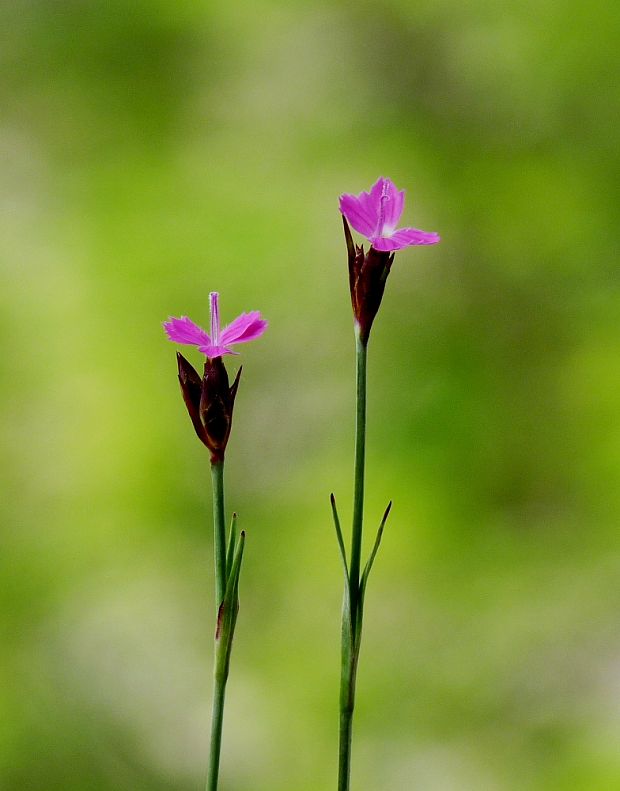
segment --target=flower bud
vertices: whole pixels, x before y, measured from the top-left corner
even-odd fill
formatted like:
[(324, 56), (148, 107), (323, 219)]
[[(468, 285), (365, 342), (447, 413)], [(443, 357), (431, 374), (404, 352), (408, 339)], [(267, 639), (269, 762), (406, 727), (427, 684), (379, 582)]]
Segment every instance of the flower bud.
[(231, 429), (234, 403), (242, 368), (239, 369), (232, 386), (230, 386), (227, 372), (221, 357), (206, 358), (202, 380), (193, 367), (181, 354), (177, 353), (178, 374), (182, 395), (197, 436), (210, 451), (212, 464), (223, 460), (226, 447)]
[(360, 329), (360, 339), (366, 346), (372, 325), (381, 303), (386, 282), (394, 257), (394, 252), (376, 250), (372, 245), (366, 254), (363, 247), (354, 244), (347, 220), (343, 214), (343, 223), (348, 255), (349, 281), (352, 305), (355, 319)]

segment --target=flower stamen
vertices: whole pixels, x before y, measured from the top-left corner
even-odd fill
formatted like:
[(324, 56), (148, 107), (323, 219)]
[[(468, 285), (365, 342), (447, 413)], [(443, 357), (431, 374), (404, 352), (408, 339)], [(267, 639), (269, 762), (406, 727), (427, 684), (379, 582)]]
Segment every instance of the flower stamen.
[(210, 292), (209, 297), (210, 302), (211, 332), (211, 338), (213, 346), (218, 346), (220, 341), (220, 328), (219, 305), (219, 292)]
[(385, 213), (385, 203), (390, 200), (388, 181), (384, 181), (379, 203), (378, 222), (376, 232), (376, 237), (381, 237), (384, 235)]

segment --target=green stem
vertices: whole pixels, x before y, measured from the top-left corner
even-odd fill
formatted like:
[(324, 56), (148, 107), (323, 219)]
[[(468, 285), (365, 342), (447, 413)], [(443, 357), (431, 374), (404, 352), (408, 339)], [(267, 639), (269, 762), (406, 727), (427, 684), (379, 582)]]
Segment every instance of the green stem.
[(361, 340), (358, 326), (356, 324), (356, 415), (355, 438), (354, 494), (351, 554), (350, 558), (348, 591), (345, 590), (345, 600), (343, 609), (340, 699), (340, 725), (338, 791), (349, 791), (353, 713), (354, 709), (356, 676), (359, 647), (359, 635), (357, 622), (360, 615), (360, 573), (363, 519), (365, 458), (366, 400), (366, 372), (367, 350), (366, 344)]
[(211, 468), (213, 499), (214, 545), (215, 573), (215, 584), (216, 614), (223, 600), (226, 586), (226, 533), (224, 499), (224, 460), (212, 462)]
[(367, 347), (360, 338), (358, 326), (356, 324), (356, 409), (355, 442), (354, 495), (350, 568), (351, 608), (351, 621), (355, 626), (359, 597), (359, 583), (361, 560), (364, 494), (365, 458), (366, 408), (366, 373)]
[[(211, 463), (213, 499), (215, 578), (216, 612), (218, 619), (226, 588), (226, 537), (224, 495), (224, 460)], [(207, 782), (206, 787), (207, 791), (216, 791), (218, 783), (220, 756), (227, 670), (221, 666), (219, 641), (216, 635), (215, 647), (214, 678), (209, 763)]]
[(206, 791), (217, 791), (219, 771), (223, 719), (226, 685), (226, 678), (218, 678), (217, 667), (214, 677), (214, 691), (213, 695), (211, 733), (209, 763)]
[(338, 782), (338, 787), (339, 791), (347, 791), (349, 788), (351, 747), (352, 739), (352, 712), (349, 713), (341, 710), (340, 717), (339, 765)]

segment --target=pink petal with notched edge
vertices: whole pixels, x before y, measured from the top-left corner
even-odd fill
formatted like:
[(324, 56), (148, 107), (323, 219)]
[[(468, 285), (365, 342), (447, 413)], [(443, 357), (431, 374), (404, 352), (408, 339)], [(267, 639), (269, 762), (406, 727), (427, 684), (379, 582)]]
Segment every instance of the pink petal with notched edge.
[(208, 344), (209, 345), (200, 346), (199, 351), (204, 354), (211, 359), (213, 359), (227, 355), (237, 355), (238, 353), (222, 345), (218, 345)]
[(368, 238), (375, 232), (377, 223), (377, 217), (372, 210), (370, 195), (367, 193), (362, 193), (359, 197), (349, 194), (344, 194), (340, 196), (339, 202), (340, 210), (350, 224), (355, 230)]
[(166, 334), (171, 341), (183, 344), (199, 345), (211, 345), (211, 339), (205, 331), (185, 316), (179, 318), (170, 317), (169, 321), (163, 323)]
[(267, 321), (263, 320), (259, 311), (252, 311), (247, 313), (243, 313), (220, 332), (220, 340), (222, 344), (229, 344), (247, 342), (255, 339), (261, 336), (266, 330), (268, 325)]
[(383, 179), (379, 178), (373, 185), (369, 191), (362, 191), (358, 197), (359, 202), (369, 218), (371, 218), (373, 228), (375, 231), (377, 226), (381, 204), (380, 198), (383, 186)]
[(397, 231), (388, 237), (372, 239), (372, 244), (375, 249), (381, 251), (395, 251), (409, 246), (418, 245), (429, 245), (439, 243), (440, 237), (437, 233), (431, 232), (426, 232), (412, 228), (404, 228)]

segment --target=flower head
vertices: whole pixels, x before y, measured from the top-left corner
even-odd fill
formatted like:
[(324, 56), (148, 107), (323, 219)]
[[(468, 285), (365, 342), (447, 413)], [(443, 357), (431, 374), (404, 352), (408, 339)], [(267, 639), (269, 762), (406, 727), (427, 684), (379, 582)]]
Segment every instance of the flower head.
[(255, 340), (264, 333), (269, 323), (261, 318), (260, 312), (256, 311), (242, 314), (221, 330), (219, 314), (219, 292), (211, 292), (209, 296), (211, 318), (210, 335), (184, 315), (179, 318), (171, 317), (163, 326), (170, 340), (178, 343), (197, 346), (199, 351), (212, 360), (228, 354), (238, 354), (229, 347), (236, 344)]
[(400, 192), (389, 178), (380, 177), (368, 192), (364, 191), (357, 196), (352, 194), (344, 194), (340, 196), (340, 211), (354, 229), (366, 237), (377, 251), (395, 251), (413, 245), (426, 245), (435, 244), (441, 240), (438, 234), (407, 227), (396, 229), (403, 211), (405, 195), (404, 189)]
[[(439, 241), (439, 235), (410, 228), (396, 228), (404, 207), (404, 191), (398, 191), (391, 180), (381, 177), (371, 188), (370, 192), (363, 192), (358, 196), (346, 194), (340, 196), (340, 210), (342, 214), (348, 257), (351, 300), (357, 329), (363, 344), (367, 343), (372, 325), (381, 303), (387, 279), (393, 262), (395, 251), (411, 245), (423, 245), (434, 244)], [(372, 242), (367, 253), (363, 247), (354, 243), (348, 223)]]

